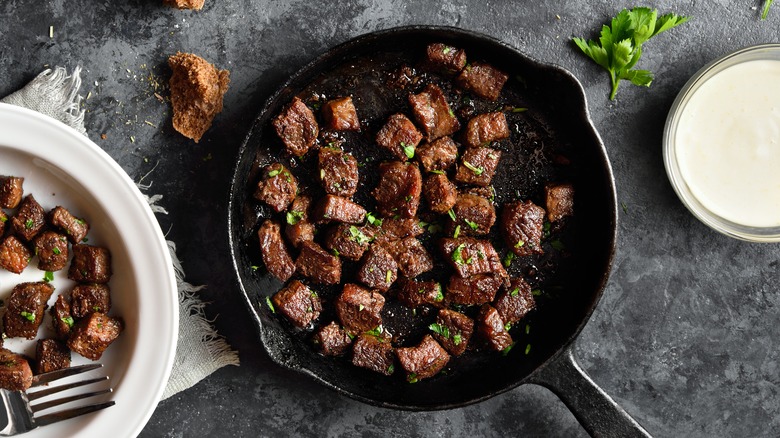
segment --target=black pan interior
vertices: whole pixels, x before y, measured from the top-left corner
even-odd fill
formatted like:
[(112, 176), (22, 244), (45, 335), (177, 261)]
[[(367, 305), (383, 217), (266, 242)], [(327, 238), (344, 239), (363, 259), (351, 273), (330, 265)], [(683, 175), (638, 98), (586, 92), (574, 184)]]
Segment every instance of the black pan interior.
[[(580, 331), (597, 303), (608, 276), (615, 243), (616, 213), (614, 184), (604, 148), (588, 118), (583, 91), (574, 77), (560, 68), (539, 64), (494, 39), (452, 28), (406, 27), (366, 35), (332, 49), (297, 73), (267, 101), (241, 149), (231, 192), (229, 218), (231, 249), (241, 288), (261, 335), (262, 343), (271, 357), (279, 363), (298, 370), (347, 395), (376, 405), (408, 409), (442, 409), (478, 401), (517, 386), (533, 371), (570, 343)], [(283, 147), (268, 123), (296, 94), (303, 98), (319, 92), (330, 98), (351, 93), (363, 120), (379, 120), (364, 127), (364, 134), (346, 134), (345, 148), (355, 154), (358, 161), (371, 163), (385, 158), (372, 143), (373, 134), (388, 115), (407, 108), (405, 96), (439, 77), (424, 77), (420, 85), (397, 93), (380, 92), (402, 65), (415, 67), (428, 43), (444, 42), (466, 49), (469, 59), (484, 60), (511, 74), (499, 104), (530, 109), (525, 112), (506, 112), (513, 132), (494, 182), (498, 202), (529, 198), (544, 206), (543, 186), (546, 181), (570, 181), (576, 186), (575, 220), (550, 240), (562, 241), (564, 250), (551, 250), (548, 243), (546, 256), (514, 261), (510, 273), (523, 276), (544, 294), (538, 297), (539, 308), (511, 332), (517, 344), (508, 354), (468, 354), (452, 361), (443, 375), (410, 385), (397, 376), (389, 378), (352, 366), (347, 360), (322, 357), (310, 345), (307, 332), (296, 330), (268, 309), (264, 300), (283, 285), (265, 272), (261, 265), (255, 235), (258, 224), (271, 213), (252, 199), (259, 166), (280, 160), (291, 167), (303, 184), (316, 191), (316, 182), (303, 176), (313, 160), (292, 160), (282, 153)], [(406, 316), (400, 307), (384, 312), (393, 330), (412, 341), (420, 337), (419, 330), (406, 328)], [(357, 201), (370, 207), (373, 203), (367, 193), (376, 183), (376, 176), (363, 171)], [(493, 104), (479, 103), (475, 113), (494, 110)], [(337, 290), (317, 290), (326, 300), (336, 294)], [(571, 162), (561, 166), (561, 156)], [(320, 318), (326, 322), (330, 315), (325, 313)]]

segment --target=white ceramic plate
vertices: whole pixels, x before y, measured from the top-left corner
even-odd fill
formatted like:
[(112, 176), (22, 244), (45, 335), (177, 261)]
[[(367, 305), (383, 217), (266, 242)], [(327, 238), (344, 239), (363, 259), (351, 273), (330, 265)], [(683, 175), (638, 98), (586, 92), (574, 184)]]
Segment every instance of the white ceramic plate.
[[(112, 255), (113, 276), (110, 282), (112, 305), (111, 315), (122, 317), (125, 322), (125, 331), (108, 349), (99, 362), (104, 364), (102, 370), (90, 372), (87, 376), (109, 375), (113, 394), (92, 398), (90, 402), (114, 400), (116, 405), (102, 411), (34, 430), (24, 437), (108, 436), (113, 438), (137, 436), (156, 407), (169, 376), (175, 352), (178, 329), (178, 300), (175, 279), (167, 246), (156, 219), (137, 188), (120, 166), (92, 141), (61, 123), (38, 113), (11, 105), (0, 104), (0, 174), (24, 177), (25, 194), (32, 193), (45, 210), (61, 205), (90, 222), (89, 243), (108, 247)], [(19, 276), (0, 269), (0, 299), (6, 300), (15, 284), (25, 281), (40, 281), (45, 273), (37, 269), (37, 258), (33, 258), (27, 269)], [(69, 290), (74, 283), (66, 278), (66, 269), (55, 274), (55, 292), (48, 304), (53, 304), (57, 295)], [(34, 341), (8, 339), (5, 345), (12, 350), (34, 356)], [(51, 334), (51, 317), (47, 310), (38, 338)], [(73, 364), (91, 362), (73, 353)]]

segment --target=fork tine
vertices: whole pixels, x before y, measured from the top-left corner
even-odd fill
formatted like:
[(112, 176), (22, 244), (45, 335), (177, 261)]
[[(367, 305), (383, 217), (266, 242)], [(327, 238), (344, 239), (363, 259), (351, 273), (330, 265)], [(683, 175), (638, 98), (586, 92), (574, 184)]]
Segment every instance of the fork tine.
[(107, 389), (65, 397), (59, 399), (46, 402), (40, 403), (36, 405), (31, 405), (31, 409), (34, 413), (57, 406), (74, 401), (99, 395), (112, 392), (112, 388), (107, 388)]
[(29, 401), (33, 401), (43, 397), (74, 388), (86, 385), (103, 381), (109, 380), (109, 376), (105, 376), (72, 383), (71, 383), (27, 393), (27, 397)]
[(43, 385), (59, 379), (71, 376), (93, 370), (102, 367), (103, 365), (99, 363), (95, 364), (88, 364), (54, 371), (34, 376), (32, 384), (33, 387)]
[(47, 425), (72, 418), (107, 408), (116, 404), (113, 400), (105, 403), (96, 404), (67, 410), (55, 413), (49, 414), (36, 418), (33, 420), (36, 426), (43, 426)]

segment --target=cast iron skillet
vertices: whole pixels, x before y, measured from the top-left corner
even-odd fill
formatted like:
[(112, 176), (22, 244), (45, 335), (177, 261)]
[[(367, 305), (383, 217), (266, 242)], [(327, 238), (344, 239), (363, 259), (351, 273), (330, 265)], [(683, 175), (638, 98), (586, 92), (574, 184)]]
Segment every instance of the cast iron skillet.
[[(411, 410), (449, 409), (481, 401), (527, 382), (549, 387), (565, 402), (590, 434), (602, 436), (648, 436), (647, 432), (588, 377), (573, 358), (572, 344), (598, 303), (608, 278), (615, 249), (617, 212), (614, 182), (606, 151), (589, 118), (583, 89), (575, 77), (564, 69), (535, 62), (508, 45), (486, 36), (449, 27), (411, 26), (367, 34), (333, 48), (293, 75), (265, 104), (239, 152), (231, 188), (229, 206), (229, 235), (231, 251), (240, 286), (267, 353), (279, 364), (308, 375), (343, 394), (377, 406)], [(348, 361), (322, 357), (309, 345), (305, 337), (270, 312), (264, 301), (283, 286), (258, 266), (255, 231), (259, 222), (270, 213), (252, 199), (259, 166), (275, 161), (293, 164), (282, 152), (279, 143), (268, 122), (296, 95), (337, 86), (361, 97), (361, 115), (383, 120), (399, 104), (349, 81), (357, 75), (383, 81), (381, 74), (365, 74), (374, 66), (393, 69), (406, 58), (419, 58), (430, 42), (445, 42), (465, 49), (470, 59), (482, 59), (512, 75), (503, 92), (531, 109), (520, 119), (510, 117), (510, 125), (529, 123), (513, 129), (537, 132), (522, 139), (527, 154), (503, 159), (501, 166), (507, 170), (494, 181), (500, 200), (531, 197), (543, 205), (540, 186), (546, 177), (566, 179), (574, 184), (576, 193), (576, 219), (563, 237), (567, 247), (556, 263), (552, 277), (538, 280), (555, 292), (539, 300), (539, 308), (530, 319), (528, 334), (513, 335), (520, 345), (505, 355), (495, 354), (461, 358), (451, 363), (453, 371), (412, 385), (352, 366)], [(537, 166), (529, 165), (535, 145), (542, 148), (549, 142), (572, 163), (556, 175), (556, 166), (546, 162)], [(357, 158), (371, 161), (371, 152)], [(477, 112), (491, 110), (478, 107)]]

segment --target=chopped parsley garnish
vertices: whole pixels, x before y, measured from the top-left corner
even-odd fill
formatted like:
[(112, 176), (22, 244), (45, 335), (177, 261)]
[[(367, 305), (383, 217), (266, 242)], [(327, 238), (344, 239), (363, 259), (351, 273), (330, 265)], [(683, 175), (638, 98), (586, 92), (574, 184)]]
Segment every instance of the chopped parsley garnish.
[(394, 365), (392, 364), (388, 367), (387, 372), (389, 374), (393, 374), (394, 370)]
[(525, 350), (525, 355), (528, 355), (530, 353), (531, 349), (531, 344), (527, 344)]
[(560, 251), (561, 250), (565, 249), (565, 245), (558, 239), (551, 241), (551, 246), (555, 249)]
[(510, 322), (507, 322), (504, 326), (505, 331), (509, 331), (510, 330), (512, 326)]
[(25, 223), (25, 228), (29, 230), (30, 228), (31, 230), (34, 225), (34, 221), (31, 219), (27, 219)]
[(513, 297), (517, 296), (519, 293), (519, 287), (515, 287), (510, 293), (510, 296)]
[(446, 55), (449, 54), (452, 49), (450, 48), (452, 47), (445, 47), (442, 52)]
[(437, 283), (437, 294), (435, 298), (434, 299), (435, 302), (439, 302), (443, 301), (444, 297), (441, 284)]
[(29, 321), (31, 322), (35, 322), (36, 318), (36, 314), (25, 311), (22, 311), (21, 310), (20, 315), (25, 318)]
[(46, 271), (44, 275), (43, 280), (46, 282), (50, 282), (54, 280), (54, 276), (53, 272), (49, 271)]
[(452, 221), (456, 221), (457, 219), (455, 213), (453, 209), (451, 209), (447, 212)]
[(413, 145), (404, 143), (405, 142), (401, 142), (400, 144), (402, 148), (404, 153), (407, 157), (408, 159), (412, 159), (414, 156), (415, 152), (415, 148)]
[(387, 283), (391, 283), (392, 277), (392, 272), (391, 270), (387, 270), (386, 275), (385, 282)]
[(473, 255), (471, 256), (466, 260), (466, 264), (470, 265), (472, 264), (474, 260), (474, 256)]
[(437, 323), (431, 323), (428, 328), (435, 333), (440, 335), (445, 338), (449, 339), (450, 337), (450, 333), (448, 327)]
[(445, 173), (445, 172), (441, 170), (432, 170), (429, 172), (435, 174), (444, 175)]
[(522, 247), (526, 243), (522, 240), (519, 240), (513, 247), (518, 249)]
[(525, 333), (528, 334), (530, 333), (530, 324), (526, 324), (525, 329)]
[(427, 229), (429, 233), (434, 234), (438, 233), (442, 231), (442, 226), (435, 222), (430, 224), (429, 225)]
[(551, 233), (551, 223), (547, 221), (545, 221), (543, 225), (543, 232), (542, 239), (548, 239)]
[(774, 0), (765, 0), (762, 13), (761, 15), (761, 19), (764, 20), (766, 19), (770, 8)]
[(276, 313), (275, 308), (271, 301), (270, 297), (266, 297), (266, 303), (272, 313)]
[(52, 251), (55, 255), (59, 255), (61, 254), (61, 250), (59, 248), (55, 247), (52, 250)]
[(477, 167), (465, 160), (464, 159), (463, 164), (463, 165), (470, 170), (477, 176), (479, 176), (484, 172), (484, 168), (480, 167)]
[(460, 233), (461, 227), (460, 225), (457, 225), (455, 229), (453, 234), (453, 238), (458, 238)]
[(462, 257), (462, 253), (463, 249), (465, 246), (465, 244), (459, 244), (454, 251), (452, 255), (452, 260), (458, 265), (463, 265), (464, 261)]
[(335, 248), (330, 252), (335, 256), (338, 257), (340, 256), (340, 252)]
[(84, 225), (86, 222), (82, 219), (77, 219), (76, 222), (81, 225)]
[(416, 383), (418, 382), (417, 375), (416, 373), (412, 373), (408, 375), (407, 378), (408, 383)]
[(349, 332), (346, 332), (347, 336), (351, 339), (354, 340), (355, 336), (355, 335)]
[(275, 177), (281, 173), (281, 169), (276, 169), (268, 172), (268, 177)]
[(506, 356), (511, 350), (514, 346), (515, 344), (514, 342), (502, 350), (502, 355)]
[(380, 323), (380, 325), (371, 330), (364, 332), (368, 335), (374, 336), (376, 337), (380, 336), (383, 332), (383, 327)]
[(535, 289), (531, 291), (531, 292), (533, 296), (539, 296), (543, 293), (542, 292), (540, 289)]
[(257, 271), (259, 268), (260, 267), (256, 265), (252, 265), (251, 267), (250, 265), (250, 269), (253, 271)]
[(508, 268), (511, 264), (514, 258), (515, 258), (515, 254), (511, 251), (507, 253), (503, 260), (503, 265)]
[(286, 222), (290, 225), (296, 225), (299, 221), (303, 219), (304, 213), (303, 211), (302, 211), (293, 210), (286, 213)]
[(70, 327), (72, 327), (74, 324), (74, 319), (70, 316), (65, 317), (61, 318), (62, 323), (63, 322)]
[(515, 107), (510, 111), (513, 113), (517, 113), (524, 112), (528, 110), (528, 108), (522, 107)]
[(455, 346), (462, 344), (462, 335), (460, 334), (455, 334), (452, 339)]
[(318, 295), (316, 291), (311, 291), (311, 297), (314, 298), (318, 298)]
[(2, 217), (0, 217), (0, 222), (7, 222), (8, 220), (8, 218), (4, 216)]
[(381, 226), (382, 224), (382, 220), (377, 218), (374, 214), (370, 213), (366, 213), (366, 218), (368, 223), (374, 226)]
[(363, 245), (368, 243), (372, 240), (367, 236), (359, 229), (356, 226), (352, 225), (349, 229), (350, 234), (352, 239), (360, 245)]
[(475, 222), (471, 221), (467, 219), (464, 219), (464, 220), (469, 227), (473, 230), (477, 230), (479, 228), (479, 224)]

